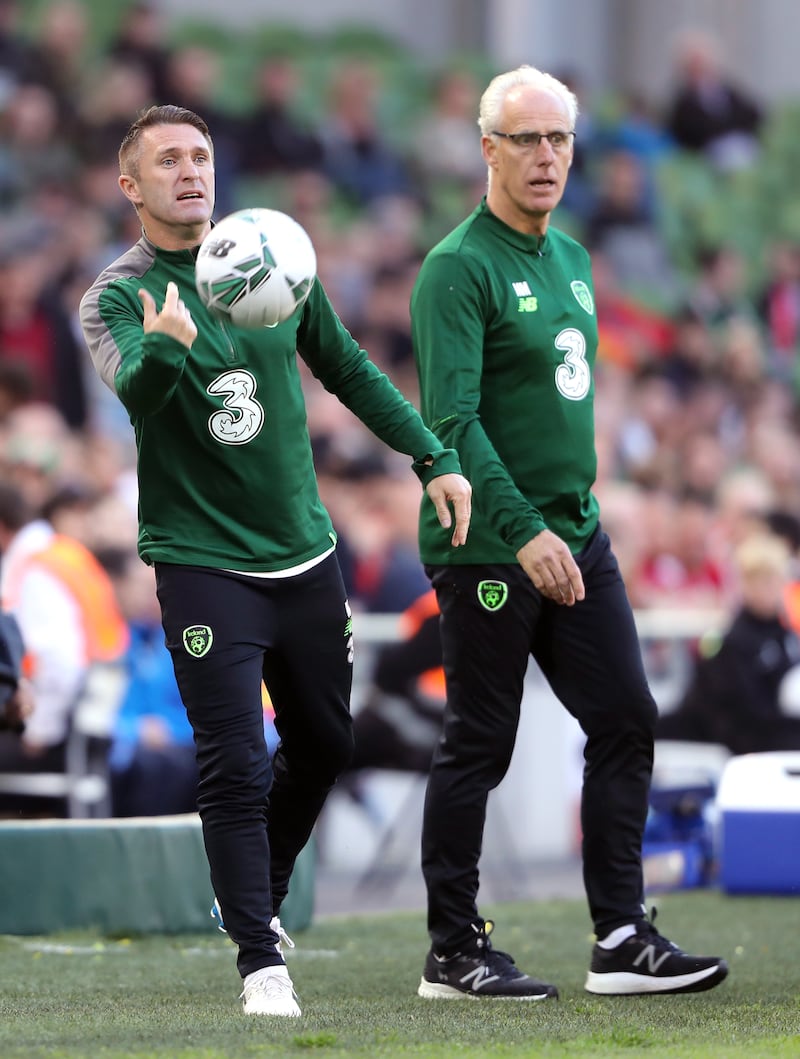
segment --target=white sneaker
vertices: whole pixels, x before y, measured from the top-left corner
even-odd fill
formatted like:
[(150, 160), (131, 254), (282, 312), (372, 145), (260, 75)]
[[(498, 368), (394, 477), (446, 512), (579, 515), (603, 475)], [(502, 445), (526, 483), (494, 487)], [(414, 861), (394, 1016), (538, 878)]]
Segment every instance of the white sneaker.
[(260, 969), (246, 976), (242, 995), (244, 1013), (248, 1015), (260, 1015), (294, 1017), (299, 1017), (301, 1013), (289, 974), (285, 965), (275, 965)]

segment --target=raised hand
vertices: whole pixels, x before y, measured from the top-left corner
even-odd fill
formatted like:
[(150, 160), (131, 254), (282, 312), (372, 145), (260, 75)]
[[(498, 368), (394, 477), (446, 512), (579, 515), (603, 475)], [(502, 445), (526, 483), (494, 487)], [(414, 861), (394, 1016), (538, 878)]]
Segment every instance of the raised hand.
[(197, 329), (190, 312), (181, 298), (176, 284), (171, 281), (167, 285), (165, 298), (161, 311), (157, 311), (156, 304), (151, 294), (143, 288), (137, 292), (144, 308), (143, 328), (145, 333), (156, 332), (166, 333), (190, 349), (197, 335)]

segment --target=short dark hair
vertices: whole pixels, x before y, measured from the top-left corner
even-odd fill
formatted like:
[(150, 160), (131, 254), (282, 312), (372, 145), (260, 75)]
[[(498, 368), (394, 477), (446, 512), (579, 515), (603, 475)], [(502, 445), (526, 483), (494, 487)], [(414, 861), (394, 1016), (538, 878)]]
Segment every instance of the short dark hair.
[(138, 146), (142, 131), (147, 128), (162, 125), (189, 125), (197, 129), (205, 138), (213, 155), (213, 142), (205, 120), (191, 110), (171, 104), (165, 105), (152, 105), (140, 114), (125, 134), (119, 149), (119, 161), (120, 173), (133, 176), (137, 176), (138, 154)]

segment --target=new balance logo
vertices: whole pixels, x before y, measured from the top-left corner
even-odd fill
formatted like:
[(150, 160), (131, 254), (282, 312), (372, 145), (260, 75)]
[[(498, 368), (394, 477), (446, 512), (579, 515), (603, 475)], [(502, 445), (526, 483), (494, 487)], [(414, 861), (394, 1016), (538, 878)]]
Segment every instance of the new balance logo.
[(472, 991), (477, 992), (485, 986), (501, 977), (494, 973), (484, 964), (480, 964), (474, 969), (463, 976), (458, 980), (465, 986), (469, 985)]
[(655, 975), (663, 962), (670, 956), (670, 951), (664, 952), (658, 957), (656, 948), (652, 944), (645, 946), (633, 962), (633, 967), (639, 967), (646, 959), (648, 966), (648, 970), (651, 975)]
[(511, 283), (515, 293), (518, 297), (523, 297), (530, 296), (532, 292), (530, 290), (528, 283), (525, 281)]

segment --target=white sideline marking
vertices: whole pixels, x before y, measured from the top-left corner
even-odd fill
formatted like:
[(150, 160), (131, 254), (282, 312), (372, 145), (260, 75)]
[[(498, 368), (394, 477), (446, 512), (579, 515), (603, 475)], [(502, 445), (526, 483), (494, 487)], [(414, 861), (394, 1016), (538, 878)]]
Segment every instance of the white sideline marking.
[[(51, 955), (88, 956), (124, 954), (130, 951), (134, 943), (130, 942), (105, 943), (99, 942), (89, 945), (72, 945), (65, 943), (25, 941), (19, 943), (24, 950), (32, 952)], [(180, 949), (180, 955), (188, 957), (216, 957), (223, 956), (227, 959), (230, 955), (229, 948), (210, 945), (206, 947), (191, 946)], [(322, 958), (335, 959), (341, 955), (337, 950), (315, 949), (304, 949), (286, 953), (288, 960)]]
[(21, 944), (24, 950), (46, 954), (67, 955), (84, 955), (95, 956), (101, 954), (125, 954), (130, 950), (130, 946), (123, 943), (110, 944), (98, 943), (91, 945), (71, 945), (64, 943), (53, 943), (25, 942)]

